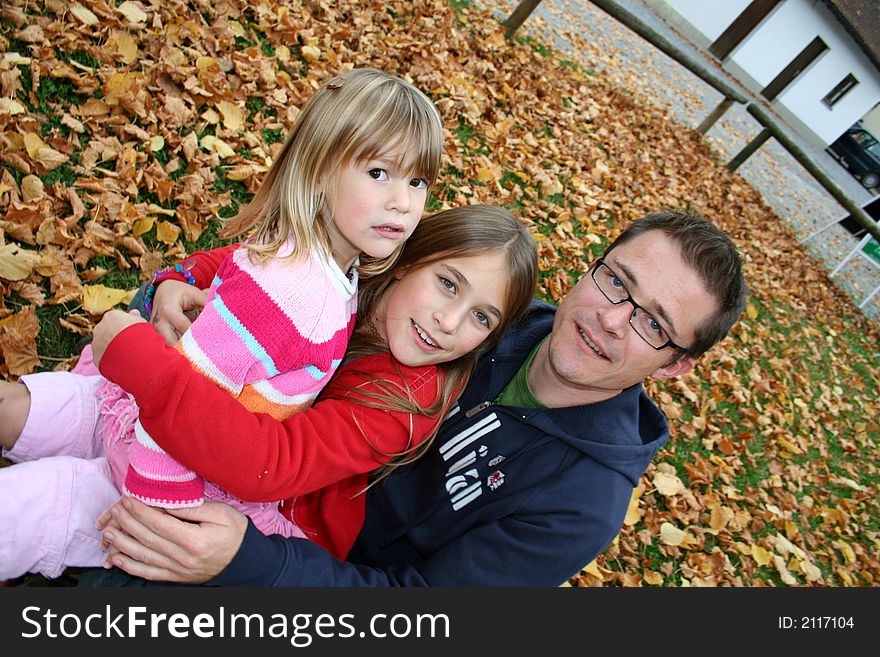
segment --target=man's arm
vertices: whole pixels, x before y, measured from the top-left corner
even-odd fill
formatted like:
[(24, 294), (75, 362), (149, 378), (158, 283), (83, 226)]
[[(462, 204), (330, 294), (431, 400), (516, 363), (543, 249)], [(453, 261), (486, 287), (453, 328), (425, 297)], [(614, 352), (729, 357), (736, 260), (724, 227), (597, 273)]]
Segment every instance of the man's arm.
[[(574, 493), (570, 483), (548, 482), (541, 499), (532, 501), (528, 510), (477, 526), (454, 538), (423, 562), (386, 566), (350, 563), (336, 559), (318, 545), (307, 540), (263, 535), (248, 521), (246, 529), (241, 523), (245, 518), (227, 506), (214, 504), (210, 524), (203, 529), (130, 500), (132, 510), (119, 512), (121, 526), (143, 540), (121, 538), (118, 530), (109, 542), (128, 555), (112, 554), (109, 562), (131, 574), (151, 579), (233, 586), (559, 586), (600, 554), (619, 531), (629, 498), (625, 487), (612, 486), (611, 497), (588, 500)], [(189, 509), (187, 520), (199, 520), (200, 509)]]

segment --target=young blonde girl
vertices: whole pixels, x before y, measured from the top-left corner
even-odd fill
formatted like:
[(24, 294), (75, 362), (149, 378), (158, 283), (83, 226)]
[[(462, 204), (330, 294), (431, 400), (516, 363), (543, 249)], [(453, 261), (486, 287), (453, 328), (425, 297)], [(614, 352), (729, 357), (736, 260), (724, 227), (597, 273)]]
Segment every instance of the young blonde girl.
[(533, 297), (537, 278), (536, 249), (529, 231), (504, 208), (477, 205), (447, 210), (425, 218), (407, 242), (394, 269), (362, 282), (358, 312), (359, 320), (344, 363), (314, 406), (281, 422), (247, 412), (186, 364), (149, 326), (120, 313), (125, 329), (97, 327), (95, 339), (109, 344), (100, 361), (101, 372), (134, 394), (140, 407), (142, 421), (156, 441), (184, 463), (198, 466), (202, 475), (242, 499), (283, 500), (278, 512), (301, 528), (306, 536), (342, 559), (348, 553), (364, 520), (364, 490), (394, 469), (417, 458), (428, 449), (442, 419), (465, 386), (476, 361), (525, 310)]
[[(443, 133), (438, 111), (423, 93), (396, 76), (372, 69), (357, 69), (331, 79), (306, 103), (254, 200), (225, 227), (226, 236), (247, 236), (242, 245), (226, 254), (210, 285), (205, 309), (176, 346), (193, 369), (200, 371), (250, 412), (265, 412), (280, 420), (309, 406), (339, 366), (354, 326), (359, 258), (363, 253), (371, 258), (367, 273), (381, 273), (392, 265), (418, 222), (439, 168)], [(138, 409), (132, 398), (117, 386), (100, 378), (64, 373), (45, 373), (22, 378), (24, 386), (0, 383), (0, 442), (9, 460), (25, 462), (0, 471), (0, 488), (5, 502), (0, 511), (5, 538), (0, 541), (0, 580), (31, 570), (53, 578), (69, 565), (85, 566), (101, 564), (100, 538), (93, 529), (97, 504), (105, 504), (110, 484), (153, 505), (174, 508), (199, 505), (204, 498), (229, 500), (228, 494), (164, 453), (138, 419)], [(243, 505), (262, 531), (298, 537), (303, 532), (275, 512), (272, 504)], [(150, 306), (156, 285), (170, 276), (197, 283), (196, 262), (187, 262), (156, 274), (146, 289), (146, 306)]]

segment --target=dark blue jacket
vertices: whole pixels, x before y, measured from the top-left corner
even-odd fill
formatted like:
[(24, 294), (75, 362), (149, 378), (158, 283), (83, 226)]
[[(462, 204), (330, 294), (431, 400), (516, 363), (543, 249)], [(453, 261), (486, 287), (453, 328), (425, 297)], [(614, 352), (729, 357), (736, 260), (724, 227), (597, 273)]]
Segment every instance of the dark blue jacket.
[(590, 405), (553, 409), (526, 409), (489, 404), (512, 378), (534, 346), (551, 331), (555, 307), (536, 301), (525, 320), (510, 329), (493, 352), (482, 358), (458, 405), (444, 422), (431, 450), (419, 462), (403, 467), (367, 493), (366, 521), (347, 563), (337, 560), (308, 540), (263, 536), (250, 523), (242, 545), (229, 567), (210, 583), (221, 585), (284, 586), (559, 586), (600, 554), (620, 530), (634, 486), (668, 436), (666, 419), (638, 384), (608, 400)]

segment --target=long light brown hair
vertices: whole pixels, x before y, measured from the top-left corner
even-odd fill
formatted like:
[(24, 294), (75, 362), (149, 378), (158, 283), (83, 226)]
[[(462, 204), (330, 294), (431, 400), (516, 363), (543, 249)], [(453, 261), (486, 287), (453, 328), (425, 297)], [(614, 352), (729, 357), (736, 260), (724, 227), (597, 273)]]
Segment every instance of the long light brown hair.
[[(296, 247), (290, 257), (298, 258), (319, 246), (331, 256), (327, 223), (333, 220), (324, 199), (336, 173), (352, 162), (361, 162), (386, 154), (390, 149), (415, 152), (415, 161), (395, 163), (413, 168), (413, 176), (426, 179), (429, 193), (439, 171), (443, 140), (442, 121), (436, 108), (424, 93), (396, 75), (370, 68), (363, 68), (346, 72), (330, 79), (305, 103), (285, 143), (252, 201), (226, 223), (221, 234), (225, 238), (250, 236), (246, 244), (252, 257), (262, 261), (274, 256), (291, 234)], [(392, 266), (402, 246), (387, 258), (371, 262), (372, 269), (361, 274), (375, 273)]]
[[(454, 404), (467, 384), (478, 359), (495, 345), (507, 327), (524, 313), (535, 294), (538, 273), (536, 245), (528, 229), (505, 208), (488, 205), (471, 205), (442, 211), (423, 219), (405, 244), (401, 256), (393, 269), (363, 281), (359, 292), (358, 325), (348, 347), (346, 358), (348, 362), (363, 356), (388, 351), (388, 344), (369, 331), (368, 322), (380, 299), (393, 285), (402, 270), (404, 276), (440, 260), (501, 253), (507, 266), (497, 274), (507, 279), (506, 294), (502, 309), (502, 318), (485, 340), (474, 350), (452, 361), (438, 364), (438, 391), (434, 402), (428, 407), (421, 406), (408, 388), (376, 379), (367, 373), (362, 373), (365, 382), (379, 391), (368, 393), (359, 388), (356, 403), (385, 410), (391, 410), (440, 419)], [(399, 453), (391, 454), (376, 450), (378, 456), (388, 460), (371, 474), (371, 486), (390, 474), (394, 469), (417, 459), (429, 449), (439, 430), (439, 421), (431, 434), (414, 446), (411, 434), (408, 446)], [(365, 435), (365, 439), (373, 446), (375, 441)]]

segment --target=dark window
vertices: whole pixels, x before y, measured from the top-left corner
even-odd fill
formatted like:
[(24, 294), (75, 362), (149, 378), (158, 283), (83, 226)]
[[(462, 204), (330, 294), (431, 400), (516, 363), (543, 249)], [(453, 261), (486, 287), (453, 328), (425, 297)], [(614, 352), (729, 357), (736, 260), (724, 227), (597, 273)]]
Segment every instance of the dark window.
[(851, 74), (849, 74), (834, 87), (823, 99), (823, 101), (829, 108), (832, 107), (852, 89), (859, 84), (858, 80)]

